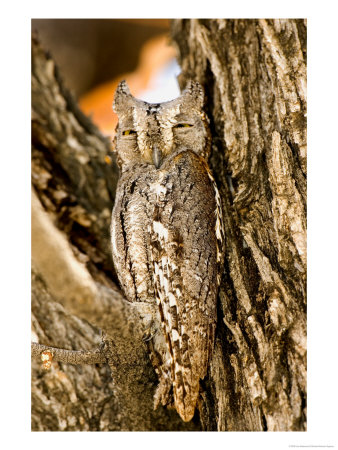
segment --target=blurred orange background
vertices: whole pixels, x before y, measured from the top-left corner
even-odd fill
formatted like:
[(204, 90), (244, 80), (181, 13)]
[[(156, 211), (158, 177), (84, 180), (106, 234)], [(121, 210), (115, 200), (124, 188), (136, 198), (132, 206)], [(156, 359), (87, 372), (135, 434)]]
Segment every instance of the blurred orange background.
[(32, 19), (32, 29), (37, 31), (42, 44), (45, 49), (49, 50), (56, 62), (66, 85), (76, 97), (83, 112), (90, 117), (104, 135), (113, 136), (117, 118), (112, 109), (112, 104), (115, 90), (118, 84), (122, 79), (126, 80), (133, 95), (144, 100), (152, 102), (159, 102), (169, 100), (179, 95), (179, 89), (176, 77), (180, 70), (176, 60), (176, 52), (169, 39), (169, 19)]

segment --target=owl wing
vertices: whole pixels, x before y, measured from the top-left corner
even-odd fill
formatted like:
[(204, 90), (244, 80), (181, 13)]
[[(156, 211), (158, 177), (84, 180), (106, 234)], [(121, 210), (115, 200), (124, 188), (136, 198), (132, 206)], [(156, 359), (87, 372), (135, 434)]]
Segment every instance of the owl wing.
[(151, 259), (153, 266), (153, 276), (155, 295), (158, 306), (169, 355), (169, 360), (176, 409), (184, 420), (189, 421), (193, 416), (199, 390), (199, 381), (206, 375), (209, 357), (213, 344), (216, 319), (216, 302), (223, 243), (222, 222), (218, 193), (208, 168), (204, 160), (192, 151), (185, 151), (173, 157), (161, 169), (162, 178), (153, 189), (157, 193), (151, 230)]

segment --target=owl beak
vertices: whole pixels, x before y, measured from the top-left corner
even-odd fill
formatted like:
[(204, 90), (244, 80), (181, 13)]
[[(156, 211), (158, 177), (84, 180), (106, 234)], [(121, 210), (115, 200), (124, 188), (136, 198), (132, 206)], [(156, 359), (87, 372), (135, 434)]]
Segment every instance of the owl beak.
[(154, 144), (152, 151), (152, 156), (153, 162), (157, 170), (159, 168), (162, 162), (162, 151), (155, 145)]

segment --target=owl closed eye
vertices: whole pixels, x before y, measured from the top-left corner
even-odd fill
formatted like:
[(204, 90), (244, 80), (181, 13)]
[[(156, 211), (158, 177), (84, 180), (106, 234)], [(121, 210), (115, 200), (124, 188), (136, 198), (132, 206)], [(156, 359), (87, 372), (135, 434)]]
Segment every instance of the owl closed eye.
[(124, 136), (136, 137), (136, 131), (132, 129), (126, 129), (128, 130), (123, 130), (122, 133), (123, 137)]

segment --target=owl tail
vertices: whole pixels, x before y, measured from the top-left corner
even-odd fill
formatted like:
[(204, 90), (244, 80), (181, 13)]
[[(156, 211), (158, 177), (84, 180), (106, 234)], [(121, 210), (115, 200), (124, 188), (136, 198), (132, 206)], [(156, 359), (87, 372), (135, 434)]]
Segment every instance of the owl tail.
[(192, 386), (185, 381), (180, 379), (180, 373), (176, 373), (177, 376), (174, 383), (174, 394), (175, 406), (178, 413), (184, 422), (188, 422), (193, 418), (198, 397), (199, 393), (199, 381)]
[[(174, 353), (176, 359), (173, 372), (173, 388), (175, 405), (176, 409), (183, 421), (188, 422), (193, 418), (200, 391), (200, 380), (206, 376), (210, 352), (213, 344), (213, 338), (215, 325), (212, 322), (202, 327), (202, 332), (195, 334), (194, 348), (183, 345), (179, 352)], [(206, 330), (206, 335), (203, 331)]]

